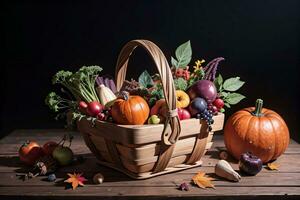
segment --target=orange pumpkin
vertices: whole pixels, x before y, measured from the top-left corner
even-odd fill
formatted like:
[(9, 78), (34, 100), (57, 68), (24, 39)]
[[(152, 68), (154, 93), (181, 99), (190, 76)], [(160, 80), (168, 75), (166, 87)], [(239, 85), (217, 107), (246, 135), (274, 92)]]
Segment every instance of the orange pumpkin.
[(262, 108), (264, 102), (260, 99), (257, 99), (255, 107), (246, 108), (239, 111), (235, 113), (227, 120), (224, 131), (224, 135), (225, 145), (229, 153), (230, 153), (237, 159), (239, 159), (242, 153), (251, 152), (255, 155), (260, 157), (264, 164), (279, 157), (287, 149), (289, 142), (289, 131), (287, 126), (283, 119), (280, 116), (280, 115), (273, 111), (268, 109)]
[(112, 116), (113, 120), (120, 124), (129, 125), (140, 125), (144, 124), (147, 119), (149, 115), (150, 110), (148, 105), (147, 103), (142, 97), (138, 96), (130, 96), (128, 92), (121, 92), (121, 96), (116, 99), (112, 107)]

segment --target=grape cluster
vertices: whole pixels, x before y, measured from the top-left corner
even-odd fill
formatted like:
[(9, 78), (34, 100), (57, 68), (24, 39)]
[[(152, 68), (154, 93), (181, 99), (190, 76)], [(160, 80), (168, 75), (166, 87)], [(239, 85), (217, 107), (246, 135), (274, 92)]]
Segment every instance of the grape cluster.
[(195, 116), (199, 119), (202, 119), (206, 121), (209, 127), (209, 131), (213, 130), (212, 129), (211, 125), (214, 123), (213, 116), (213, 112), (210, 110), (205, 109), (202, 113), (197, 114), (197, 116)]
[(217, 115), (218, 111), (218, 108), (214, 105), (211, 103), (209, 104), (208, 105), (208, 110), (212, 112), (213, 115)]

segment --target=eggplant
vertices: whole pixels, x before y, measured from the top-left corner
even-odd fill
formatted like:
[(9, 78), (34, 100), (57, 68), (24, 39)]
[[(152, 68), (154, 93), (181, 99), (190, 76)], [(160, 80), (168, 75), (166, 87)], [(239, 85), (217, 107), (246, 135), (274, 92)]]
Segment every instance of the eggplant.
[(249, 152), (245, 152), (247, 153), (242, 154), (240, 158), (239, 165), (239, 167), (240, 171), (241, 171), (248, 175), (254, 176), (257, 174), (262, 170), (262, 166), (263, 164), (261, 159)]

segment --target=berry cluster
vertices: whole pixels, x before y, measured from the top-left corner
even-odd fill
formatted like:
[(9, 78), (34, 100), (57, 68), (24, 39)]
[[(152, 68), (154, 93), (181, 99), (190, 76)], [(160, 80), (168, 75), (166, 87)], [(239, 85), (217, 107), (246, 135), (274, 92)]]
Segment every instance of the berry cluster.
[(208, 104), (208, 110), (212, 112), (211, 113), (214, 115), (218, 115), (217, 114), (219, 110), (216, 106), (212, 104)]
[(218, 112), (224, 112), (224, 101), (220, 98), (216, 98), (212, 103), (208, 104), (208, 110), (213, 111), (211, 112), (215, 115), (217, 115)]
[(202, 119), (206, 121), (209, 127), (209, 131), (213, 130), (212, 129), (211, 125), (214, 123), (213, 116), (213, 112), (210, 110), (205, 109), (202, 113), (197, 114), (197, 116), (195, 116), (199, 119)]
[(190, 76), (190, 73), (188, 65), (185, 69), (181, 68), (175, 69), (177, 68), (174, 68), (173, 73), (173, 75), (177, 78), (182, 78), (186, 80), (189, 80)]

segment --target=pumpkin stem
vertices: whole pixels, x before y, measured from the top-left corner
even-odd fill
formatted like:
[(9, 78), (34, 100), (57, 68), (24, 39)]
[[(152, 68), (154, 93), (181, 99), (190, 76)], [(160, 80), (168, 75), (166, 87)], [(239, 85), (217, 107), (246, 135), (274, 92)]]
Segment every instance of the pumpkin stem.
[(256, 100), (255, 109), (252, 113), (254, 115), (258, 117), (262, 116), (263, 115), (262, 111), (263, 105), (263, 100), (262, 99), (258, 99)]
[(125, 91), (121, 91), (118, 96), (118, 97), (123, 99), (127, 101), (128, 100), (130, 95), (129, 92)]

